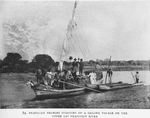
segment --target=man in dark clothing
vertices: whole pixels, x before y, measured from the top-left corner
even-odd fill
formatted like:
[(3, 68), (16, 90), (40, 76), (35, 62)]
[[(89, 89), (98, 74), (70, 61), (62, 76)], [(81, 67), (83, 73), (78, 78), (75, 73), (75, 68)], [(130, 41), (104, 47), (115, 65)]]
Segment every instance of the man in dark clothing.
[(73, 69), (73, 73), (72, 71), (74, 79), (76, 79), (76, 74), (78, 66), (78, 62), (77, 64), (76, 59), (75, 57), (73, 64), (72, 62)]
[(40, 83), (42, 80), (42, 71), (40, 66), (39, 69), (36, 70), (37, 83)]
[(81, 76), (83, 74), (83, 70), (84, 64), (83, 63), (83, 59), (80, 59), (79, 68), (79, 72)]
[(111, 69), (110, 68), (107, 72), (109, 79), (109, 83), (112, 83), (112, 75), (113, 73)]
[(78, 65), (76, 60), (78, 59), (75, 58), (73, 63), (72, 64), (73, 68), (77, 67)]
[(139, 72), (137, 71), (135, 76), (136, 80), (136, 83), (139, 83)]

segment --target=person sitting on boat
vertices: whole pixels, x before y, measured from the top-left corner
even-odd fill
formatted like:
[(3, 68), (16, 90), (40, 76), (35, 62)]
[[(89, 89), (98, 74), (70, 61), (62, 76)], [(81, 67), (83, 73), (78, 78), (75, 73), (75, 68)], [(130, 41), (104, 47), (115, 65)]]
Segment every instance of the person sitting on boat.
[(41, 83), (42, 81), (42, 71), (40, 66), (36, 71), (36, 73), (37, 83)]
[(95, 73), (96, 73), (97, 77), (96, 78), (96, 83), (98, 84), (102, 84), (104, 80), (103, 79), (103, 74), (101, 70), (99, 69), (97, 69)]
[(112, 75), (113, 73), (111, 67), (110, 70), (109, 68), (107, 72), (109, 79), (109, 83), (112, 83)]
[(48, 85), (52, 86), (52, 85), (54, 81), (54, 75), (51, 70), (52, 69), (48, 69), (48, 71), (45, 76), (45, 80), (46, 79)]
[(73, 78), (72, 74), (71, 69), (68, 69), (65, 75), (66, 76), (66, 80), (71, 80)]
[(137, 71), (135, 75), (136, 83), (139, 83), (139, 72)]
[(92, 70), (89, 74), (88, 76), (90, 77), (90, 83), (92, 84), (96, 84), (96, 80), (97, 74), (96, 76), (95, 70)]

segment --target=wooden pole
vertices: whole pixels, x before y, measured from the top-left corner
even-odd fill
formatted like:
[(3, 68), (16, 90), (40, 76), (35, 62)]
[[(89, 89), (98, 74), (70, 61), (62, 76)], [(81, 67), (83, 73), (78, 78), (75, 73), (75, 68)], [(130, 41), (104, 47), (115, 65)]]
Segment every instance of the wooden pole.
[(65, 83), (75, 86), (87, 89), (93, 91), (98, 92), (102, 92), (100, 91), (96, 90), (89, 87), (85, 87), (78, 85), (67, 82), (59, 80), (59, 82)]
[[(110, 68), (111, 56), (110, 57), (108, 64), (108, 70)], [(106, 85), (107, 79), (107, 71), (106, 72), (105, 83)]]
[(131, 74), (135, 83), (137, 82), (135, 81), (133, 73), (131, 71)]

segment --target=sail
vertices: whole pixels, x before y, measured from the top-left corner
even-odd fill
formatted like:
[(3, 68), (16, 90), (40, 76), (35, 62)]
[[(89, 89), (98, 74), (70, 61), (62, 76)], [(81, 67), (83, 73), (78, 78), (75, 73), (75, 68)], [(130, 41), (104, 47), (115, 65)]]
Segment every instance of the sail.
[(63, 67), (63, 63), (66, 59), (66, 56), (68, 52), (68, 47), (69, 43), (68, 45), (70, 39), (72, 36), (72, 31), (75, 26), (76, 26), (75, 19), (75, 10), (77, 6), (77, 1), (75, 1), (73, 11), (72, 13), (72, 17), (70, 21), (69, 22), (67, 29), (66, 38), (64, 40), (62, 47), (62, 51), (61, 52), (59, 64), (58, 69), (62, 71)]

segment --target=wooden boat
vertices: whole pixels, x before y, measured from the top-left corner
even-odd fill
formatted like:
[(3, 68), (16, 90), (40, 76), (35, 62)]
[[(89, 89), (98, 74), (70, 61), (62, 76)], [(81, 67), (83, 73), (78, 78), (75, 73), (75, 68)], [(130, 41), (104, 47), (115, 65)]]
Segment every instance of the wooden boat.
[[(105, 85), (109, 85), (112, 86), (113, 85), (121, 84), (123, 82), (118, 82), (116, 83), (112, 83), (111, 85), (110, 84), (99, 84), (101, 83), (97, 84), (85, 84), (85, 86), (86, 86), (93, 89), (99, 89), (99, 86), (102, 85), (104, 85), (101, 87), (106, 87), (106, 89), (109, 88)], [(125, 83), (124, 82), (124, 84), (125, 84)]]
[(144, 83), (142, 82), (138, 82), (140, 83), (127, 84), (129, 83), (116, 83), (112, 84), (114, 83), (110, 84), (103, 84), (99, 85), (99, 90), (102, 91), (109, 91), (121, 89), (127, 88), (131, 88), (132, 87), (144, 85)]
[(43, 96), (50, 97), (59, 97), (70, 96), (79, 94), (84, 92), (85, 88), (81, 88), (69, 89), (58, 89), (60, 88), (56, 89), (58, 88), (53, 88), (53, 87), (40, 84), (35, 84), (31, 81), (30, 81), (26, 84), (29, 85), (30, 85), (37, 97), (41, 96), (45, 97)]
[(97, 84), (85, 84), (86, 87), (94, 89), (99, 89), (99, 85)]

